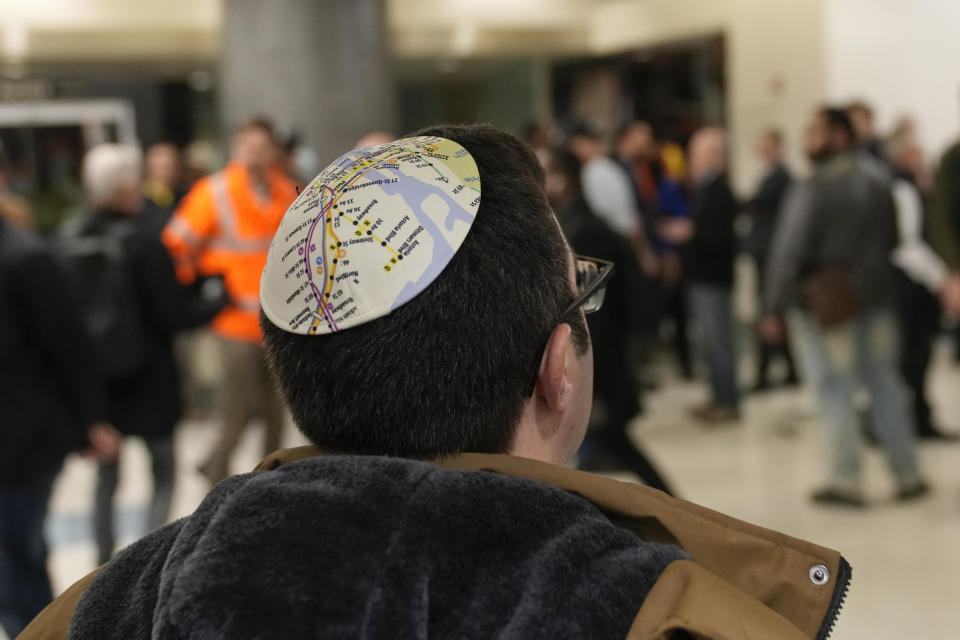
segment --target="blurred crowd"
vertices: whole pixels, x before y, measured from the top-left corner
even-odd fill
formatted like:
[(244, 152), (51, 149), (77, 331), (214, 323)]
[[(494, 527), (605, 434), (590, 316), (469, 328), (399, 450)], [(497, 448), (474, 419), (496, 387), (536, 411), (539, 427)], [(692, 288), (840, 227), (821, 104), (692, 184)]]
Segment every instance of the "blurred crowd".
[[(917, 438), (951, 438), (933, 423), (925, 389), (933, 341), (960, 310), (960, 144), (945, 153), (935, 173), (917, 142), (914, 122), (903, 120), (887, 138), (876, 135), (869, 106), (859, 102), (843, 108), (828, 106), (811, 114), (802, 142), (812, 170), (806, 177), (795, 175), (784, 162), (784, 133), (764, 130), (754, 147), (765, 168), (754, 192), (745, 198), (735, 194), (728, 180), (728, 135), (721, 127), (703, 127), (688, 140), (665, 140), (650, 122), (632, 121), (610, 137), (583, 121), (563, 128), (534, 123), (524, 134), (544, 167), (546, 192), (573, 250), (616, 265), (603, 310), (589, 317), (595, 356), (595, 395), (590, 432), (577, 458), (584, 469), (629, 469), (652, 487), (673, 491), (627, 430), (643, 408), (643, 391), (661, 384), (649, 365), (659, 344), (668, 343), (675, 353), (680, 377), (694, 379), (701, 361), (707, 377), (708, 401), (691, 409), (690, 417), (712, 428), (740, 421), (742, 353), (733, 301), (738, 259), (749, 255), (759, 275), (756, 296), (764, 310), (753, 332), (754, 392), (804, 381), (814, 389), (830, 449), (825, 485), (812, 496), (816, 502), (861, 507), (860, 454), (864, 439), (876, 440), (887, 454), (901, 500), (917, 499), (929, 491), (915, 453)], [(141, 436), (151, 456), (154, 485), (147, 526), (152, 530), (168, 519), (175, 477), (174, 430), (186, 412), (182, 394), (191, 377), (179, 356), (193, 349), (189, 330), (207, 326), (216, 338), (222, 364), (216, 444), (197, 471), (214, 484), (229, 474), (231, 454), (252, 417), (264, 419), (264, 454), (278, 448), (286, 415), (265, 363), (258, 320), (260, 274), (280, 219), (303, 185), (320, 169), (317, 154), (291, 137), (279, 136), (269, 121), (254, 118), (234, 131), (228, 165), (218, 171), (198, 146), (184, 152), (167, 142), (139, 149), (113, 144), (97, 145), (84, 158), (82, 179), (88, 211), (64, 224), (48, 243), (32, 232), (31, 204), (6, 188), (0, 159), (0, 408), (0, 602), (18, 604), (0, 612), (2, 626), (13, 636), (51, 598), (42, 528), (54, 479), (68, 451), (83, 451), (99, 465), (93, 524), (100, 563), (114, 553), (113, 502), (119, 479), (121, 437)], [(390, 141), (392, 134), (374, 131), (357, 146)], [(872, 399), (868, 416), (854, 400), (863, 388)]]
[[(770, 127), (757, 137), (754, 150), (764, 169), (752, 194), (739, 198), (729, 184), (727, 131), (711, 125), (697, 130), (686, 143), (661, 138), (650, 122), (635, 120), (609, 136), (585, 123), (529, 125), (525, 138), (545, 167), (547, 192), (574, 250), (617, 263), (619, 283), (607, 293), (614, 298), (591, 322), (597, 364), (594, 424), (580, 456), (580, 465), (596, 469), (629, 468), (653, 486), (667, 486), (625, 431), (639, 408), (642, 388), (659, 385), (648, 372), (652, 349), (665, 336), (675, 350), (681, 376), (694, 379), (696, 361), (703, 362), (708, 391), (706, 403), (690, 408), (690, 417), (709, 427), (737, 425), (741, 417), (741, 362), (754, 361), (753, 393), (806, 381), (814, 391), (830, 451), (826, 484), (811, 497), (816, 503), (863, 507), (859, 454), (865, 440), (881, 445), (887, 456), (902, 500), (917, 499), (930, 491), (915, 457), (916, 438), (951, 440), (957, 436), (934, 425), (925, 389), (934, 341), (960, 314), (959, 196), (958, 144), (946, 152), (935, 172), (919, 145), (914, 122), (903, 118), (886, 138), (876, 134), (871, 107), (859, 100), (847, 106), (825, 106), (811, 115), (801, 140), (810, 172), (795, 175), (784, 161), (784, 133)], [(742, 257), (748, 257), (755, 267), (760, 314), (753, 332), (754, 349), (741, 346), (734, 308), (735, 277)], [(859, 402), (862, 390), (870, 394), (868, 411)]]

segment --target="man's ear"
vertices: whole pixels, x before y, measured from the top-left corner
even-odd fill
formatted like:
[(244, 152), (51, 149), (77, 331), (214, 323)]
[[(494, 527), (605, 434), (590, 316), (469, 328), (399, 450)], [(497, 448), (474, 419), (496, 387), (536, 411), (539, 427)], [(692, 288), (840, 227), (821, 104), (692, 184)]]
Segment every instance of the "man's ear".
[(571, 339), (571, 327), (567, 324), (559, 324), (552, 332), (544, 351), (535, 389), (535, 394), (541, 397), (550, 409), (561, 411), (566, 409), (570, 402), (573, 390), (573, 385), (568, 374), (569, 359), (574, 357), (573, 345)]

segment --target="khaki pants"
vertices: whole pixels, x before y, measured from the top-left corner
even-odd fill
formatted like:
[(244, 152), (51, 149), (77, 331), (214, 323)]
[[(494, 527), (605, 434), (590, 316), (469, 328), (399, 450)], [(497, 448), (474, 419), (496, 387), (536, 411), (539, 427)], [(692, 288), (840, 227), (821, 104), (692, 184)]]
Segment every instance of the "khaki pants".
[(280, 446), (284, 420), (283, 404), (269, 374), (261, 344), (222, 339), (220, 343), (222, 356), (223, 376), (221, 395), (222, 426), (217, 441), (208, 460), (201, 468), (204, 474), (215, 484), (228, 475), (230, 458), (248, 422), (259, 413), (265, 421), (264, 446), (264, 455), (277, 450)]

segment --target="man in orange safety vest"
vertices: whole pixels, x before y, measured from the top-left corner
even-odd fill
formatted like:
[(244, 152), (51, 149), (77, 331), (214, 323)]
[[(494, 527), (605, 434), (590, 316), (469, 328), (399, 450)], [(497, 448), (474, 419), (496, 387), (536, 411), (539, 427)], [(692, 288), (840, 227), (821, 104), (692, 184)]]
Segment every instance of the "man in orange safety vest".
[(284, 416), (283, 406), (269, 377), (261, 346), (261, 333), (258, 322), (260, 277), (266, 262), (269, 246), (287, 208), (297, 195), (295, 185), (276, 163), (278, 155), (272, 126), (267, 120), (254, 119), (239, 127), (233, 137), (231, 159), (226, 168), (197, 182), (178, 207), (163, 233), (163, 240), (177, 264), (178, 275), (184, 282), (192, 282), (198, 277), (222, 275), (231, 303), (212, 322), (212, 330), (220, 338), (223, 360), (223, 383), (221, 395), (222, 428), (213, 451), (200, 469), (213, 484), (227, 476), (230, 457), (248, 421), (258, 409), (263, 409), (266, 426), (264, 448), (266, 454), (279, 448)]

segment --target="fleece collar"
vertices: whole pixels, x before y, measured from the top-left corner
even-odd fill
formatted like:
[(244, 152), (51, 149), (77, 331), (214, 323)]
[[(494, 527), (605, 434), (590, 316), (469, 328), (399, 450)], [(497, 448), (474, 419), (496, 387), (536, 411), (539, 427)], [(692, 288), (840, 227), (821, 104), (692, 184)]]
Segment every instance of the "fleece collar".
[[(559, 466), (514, 456), (468, 453), (433, 461), (443, 468), (486, 470), (534, 480), (578, 494), (591, 502), (616, 524), (633, 532), (646, 541), (673, 543), (689, 553), (698, 576), (704, 569), (710, 578), (697, 580), (694, 591), (717, 595), (736, 593), (741, 605), (751, 611), (750, 601), (758, 603), (756, 616), (789, 623), (799, 638), (825, 639), (831, 631), (847, 591), (851, 569), (839, 552), (742, 521), (649, 488)], [(654, 628), (675, 613), (673, 606), (684, 605), (699, 612), (707, 625), (719, 619), (721, 607), (690, 607), (690, 601), (678, 597), (671, 599), (651, 617), (657, 621), (647, 626)], [(266, 457), (256, 469), (274, 469), (285, 463), (322, 454), (314, 445), (278, 451)]]

